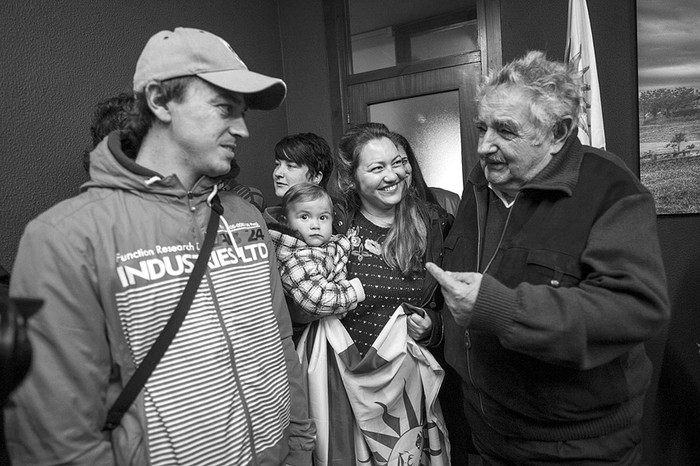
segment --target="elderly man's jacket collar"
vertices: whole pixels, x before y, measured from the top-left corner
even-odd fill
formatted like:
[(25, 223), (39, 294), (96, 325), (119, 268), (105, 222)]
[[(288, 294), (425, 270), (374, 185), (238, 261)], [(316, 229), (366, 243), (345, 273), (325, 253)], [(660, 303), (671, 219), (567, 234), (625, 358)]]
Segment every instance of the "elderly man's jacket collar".
[[(531, 189), (538, 190), (556, 190), (564, 192), (567, 196), (571, 196), (575, 187), (578, 182), (580, 168), (583, 158), (583, 147), (578, 139), (576, 129), (566, 141), (560, 151), (556, 153), (550, 163), (538, 174), (521, 188), (523, 190)], [(480, 165), (478, 163), (472, 170), (469, 177), (469, 182), (476, 186), (479, 191), (487, 188), (488, 182)]]

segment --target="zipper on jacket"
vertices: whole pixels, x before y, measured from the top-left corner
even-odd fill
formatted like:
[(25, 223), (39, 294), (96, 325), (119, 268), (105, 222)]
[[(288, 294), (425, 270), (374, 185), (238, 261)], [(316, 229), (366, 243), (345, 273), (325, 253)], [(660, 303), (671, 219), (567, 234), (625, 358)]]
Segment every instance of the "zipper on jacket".
[(239, 373), (235, 364), (235, 353), (229, 332), (221, 312), (217, 297), (214, 290), (214, 285), (209, 274), (207, 274), (207, 282), (210, 290), (216, 313), (217, 318), (221, 327), (223, 336), (224, 336), (230, 357), (230, 365), (235, 382), (237, 386), (240, 399), (247, 423), (246, 428), (248, 435), (252, 456), (251, 465), (259, 465), (258, 456), (255, 444), (252, 425), (253, 424), (245, 395)]
[(467, 353), (467, 367), (470, 381), (472, 385), (477, 392), (479, 400), (479, 404), (482, 414), (486, 414), (485, 413), (482, 396), (480, 390), (475, 383), (473, 376), (470, 354), (471, 344), (471, 340), (470, 333), (468, 329), (466, 329), (464, 335), (465, 349)]
[[(469, 330), (465, 328), (464, 341), (469, 379), (472, 385), (476, 391), (478, 396), (480, 409), (483, 415), (484, 413), (485, 415), (481, 391), (478, 387), (474, 380), (471, 359), (471, 348), (472, 344)], [(477, 191), (475, 185), (471, 188), (473, 189), (476, 206), (477, 228), (477, 272), (480, 268), (482, 244), (482, 238), (481, 211), (480, 213), (481, 206), (478, 200)]]
[[(252, 420), (248, 406), (247, 401), (243, 392), (241, 380), (235, 364), (234, 365), (235, 358), (234, 349), (229, 332), (221, 312), (214, 284), (208, 270), (207, 269), (205, 276), (218, 321), (227, 346), (228, 352), (230, 356), (232, 374), (236, 383), (244, 413), (247, 422), (246, 429), (248, 435), (252, 457), (250, 465), (259, 465), (258, 457), (253, 435)], [(191, 190), (187, 194), (188, 204), (192, 219), (195, 225), (199, 225), (196, 213), (196, 207), (192, 202), (195, 197)], [(203, 242), (203, 237), (197, 239), (200, 244)], [(226, 224), (225, 218), (221, 215), (221, 220)]]
[[(467, 368), (470, 381), (478, 395), (480, 409), (483, 415), (486, 415), (484, 408), (483, 400), (481, 391), (476, 384), (473, 375), (471, 360), (471, 350), (472, 344), (469, 331), (470, 330), (466, 329), (464, 338), (467, 363)], [(481, 224), (480, 205), (475, 186), (473, 186), (474, 195), (476, 204), (477, 224), (477, 271), (481, 270), (480, 266), (481, 262), (482, 240), (482, 230), (486, 226)], [(518, 192), (514, 198), (513, 203), (509, 209), (503, 229), (494, 253), (484, 269), (481, 273), (484, 275), (492, 263), (503, 241), (510, 217), (520, 192)], [(485, 422), (489, 425), (491, 424), (487, 421)]]
[[(207, 272), (206, 277), (212, 300), (214, 307), (215, 313), (225, 340), (229, 356), (230, 366), (237, 388), (246, 421), (246, 431), (248, 435), (252, 457), (250, 465), (258, 465), (259, 461), (253, 431), (253, 423), (248, 404), (239, 372), (235, 362), (235, 352), (231, 337), (219, 304), (218, 297), (216, 293), (216, 289), (210, 274)], [(235, 247), (235, 240), (230, 233), (230, 228), (223, 214), (220, 219), (224, 224), (230, 240)], [(188, 199), (193, 196), (188, 192)], [(194, 212), (194, 205), (192, 209)]]
[[(513, 204), (511, 206), (508, 210), (508, 214), (505, 222), (497, 245), (491, 258), (484, 269), (481, 273), (486, 273), (495, 258), (500, 247), (503, 241), (505, 234), (509, 221), (511, 215), (516, 202), (517, 202), (520, 192), (520, 190), (515, 196), (513, 200)], [(481, 239), (481, 230), (479, 230), (479, 243)]]
[[(188, 207), (189, 211), (194, 213), (196, 211), (196, 207), (193, 205), (192, 201), (194, 198), (194, 193), (193, 195), (192, 191), (187, 191)], [(196, 224), (196, 220), (195, 218), (195, 222)]]
[(478, 198), (476, 186), (472, 186), (473, 191), (476, 205), (477, 229), (477, 266), (476, 268), (479, 272), (481, 265), (481, 255), (480, 251), (482, 250), (482, 237), (481, 230), (482, 232), (481, 217), (481, 206), (479, 202), (478, 203)]

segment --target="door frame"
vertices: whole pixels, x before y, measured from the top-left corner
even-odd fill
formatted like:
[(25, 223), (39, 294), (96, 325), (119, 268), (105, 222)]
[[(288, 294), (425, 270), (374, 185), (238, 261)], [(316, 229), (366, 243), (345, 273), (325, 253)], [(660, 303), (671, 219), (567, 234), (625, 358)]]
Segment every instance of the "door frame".
[[(347, 19), (349, 15), (347, 0), (323, 0), (323, 9), (329, 65), (332, 137), (335, 146), (352, 121), (353, 116), (349, 113), (348, 86), (370, 81), (379, 81), (392, 77), (421, 73), (425, 71), (445, 68), (449, 70), (455, 66), (474, 63), (476, 56), (480, 65), (480, 71), (483, 75), (490, 69), (500, 67), (502, 60), (500, 6), (502, 0), (475, 0), (477, 18), (479, 51), (407, 65), (353, 75), (348, 74), (351, 53), (349, 29)], [(460, 109), (462, 97), (460, 92)]]
[(475, 149), (478, 141), (478, 135), (472, 123), (476, 117), (475, 100), (475, 93), (481, 70), (481, 65), (478, 59), (478, 53), (474, 53), (474, 58), (472, 62), (436, 69), (371, 81), (366, 81), (348, 86), (347, 95), (348, 104), (346, 124), (365, 123), (368, 119), (368, 105), (413, 97), (451, 91), (458, 91), (459, 98), (461, 153), (463, 180), (466, 180), (466, 175), (478, 160)]

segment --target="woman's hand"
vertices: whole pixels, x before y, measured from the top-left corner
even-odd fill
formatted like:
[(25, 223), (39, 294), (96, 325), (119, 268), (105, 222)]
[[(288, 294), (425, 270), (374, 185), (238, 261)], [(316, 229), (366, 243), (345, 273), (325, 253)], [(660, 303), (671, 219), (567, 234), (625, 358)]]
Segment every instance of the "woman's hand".
[(432, 326), (432, 322), (427, 312), (423, 312), (423, 317), (417, 312), (412, 312), (407, 315), (407, 333), (414, 341), (419, 341), (429, 336)]

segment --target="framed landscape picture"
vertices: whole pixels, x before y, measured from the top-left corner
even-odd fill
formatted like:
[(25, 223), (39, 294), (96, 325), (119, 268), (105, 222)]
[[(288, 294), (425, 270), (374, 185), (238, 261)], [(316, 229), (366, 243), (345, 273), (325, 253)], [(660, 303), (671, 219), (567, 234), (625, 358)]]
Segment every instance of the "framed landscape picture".
[(642, 182), (654, 195), (658, 214), (700, 214), (700, 31), (700, 0), (637, 0), (637, 29), (639, 101), (640, 177)]

